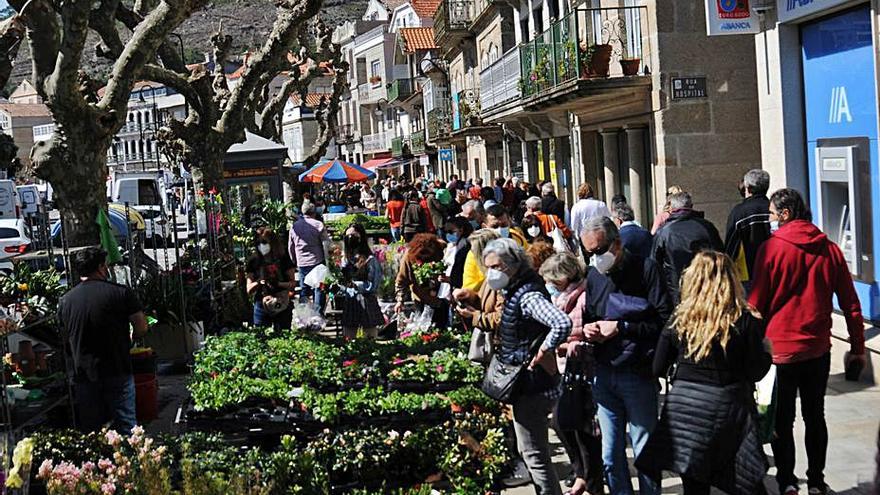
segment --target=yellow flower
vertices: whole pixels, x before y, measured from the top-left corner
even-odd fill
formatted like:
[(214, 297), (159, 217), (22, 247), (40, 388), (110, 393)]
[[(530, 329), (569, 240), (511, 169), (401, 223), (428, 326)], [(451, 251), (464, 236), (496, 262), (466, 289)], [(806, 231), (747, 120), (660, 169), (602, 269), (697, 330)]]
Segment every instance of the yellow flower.
[(18, 286), (19, 291), (23, 292), (27, 292), (29, 288), (28, 284), (26, 283), (20, 283)]
[(34, 442), (33, 438), (28, 437), (21, 440), (16, 446), (13, 453), (13, 467), (6, 481), (6, 487), (11, 488), (21, 488), (24, 482), (20, 474), (22, 472), (27, 472), (32, 461)]

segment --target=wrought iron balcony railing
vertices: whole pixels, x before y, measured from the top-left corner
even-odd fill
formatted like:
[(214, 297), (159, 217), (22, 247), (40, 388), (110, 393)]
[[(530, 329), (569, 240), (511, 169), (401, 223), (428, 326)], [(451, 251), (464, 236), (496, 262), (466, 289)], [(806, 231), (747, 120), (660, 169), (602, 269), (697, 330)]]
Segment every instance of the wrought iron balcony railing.
[(427, 113), (427, 140), (433, 142), (448, 137), (451, 127), (450, 117), (448, 112), (443, 108), (435, 108)]
[(474, 4), (473, 0), (442, 0), (434, 16), (434, 26), (435, 40), (438, 46), (442, 47), (453, 42), (458, 37), (468, 36), (468, 30), (474, 18)]
[(391, 149), (392, 157), (398, 158), (411, 155), (411, 144), (410, 146), (411, 138), (409, 137), (403, 137), (399, 136), (392, 139), (391, 144)]
[(353, 124), (343, 124), (337, 126), (336, 135), (336, 140), (338, 144), (348, 144), (356, 142), (358, 138), (357, 135), (357, 130)]
[(573, 80), (644, 75), (650, 74), (650, 34), (647, 27), (648, 15), (646, 6), (632, 7), (587, 9), (583, 8), (575, 10), (527, 43), (522, 44), (519, 48), (521, 73), (519, 88), (524, 99), (557, 87)]

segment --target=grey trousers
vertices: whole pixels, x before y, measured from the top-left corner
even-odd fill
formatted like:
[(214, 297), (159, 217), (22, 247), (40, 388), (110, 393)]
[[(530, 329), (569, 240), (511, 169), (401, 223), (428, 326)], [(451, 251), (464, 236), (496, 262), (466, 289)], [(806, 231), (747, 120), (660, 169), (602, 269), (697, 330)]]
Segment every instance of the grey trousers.
[(519, 395), (512, 405), (515, 432), (518, 450), (530, 472), (538, 495), (561, 495), (560, 483), (552, 464), (549, 443), (549, 424), (548, 415), (552, 408), (553, 402), (542, 394)]

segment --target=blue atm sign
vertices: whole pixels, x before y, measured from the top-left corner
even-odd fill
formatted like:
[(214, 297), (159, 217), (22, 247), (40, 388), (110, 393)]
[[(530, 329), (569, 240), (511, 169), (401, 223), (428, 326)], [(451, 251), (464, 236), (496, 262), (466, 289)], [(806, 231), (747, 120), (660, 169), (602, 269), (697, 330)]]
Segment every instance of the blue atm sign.
[(438, 157), (440, 161), (453, 161), (453, 149), (440, 149), (438, 152)]
[(850, 0), (777, 0), (777, 11), (778, 21), (782, 23), (798, 19), (848, 2)]

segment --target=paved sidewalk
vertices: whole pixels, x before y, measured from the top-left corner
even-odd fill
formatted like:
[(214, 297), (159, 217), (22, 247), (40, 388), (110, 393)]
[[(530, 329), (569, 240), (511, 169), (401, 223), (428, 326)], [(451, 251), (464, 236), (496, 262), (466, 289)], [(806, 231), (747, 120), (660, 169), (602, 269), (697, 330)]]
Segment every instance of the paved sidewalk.
[[(834, 493), (849, 495), (870, 495), (875, 469), (875, 457), (877, 453), (877, 437), (880, 424), (880, 385), (846, 382), (843, 375), (842, 357), (843, 345), (838, 341), (835, 345), (826, 401), (826, 415), (829, 432), (829, 445), (826, 472), (826, 481)], [(799, 418), (796, 423), (797, 463), (797, 474), (805, 478), (806, 458), (803, 448), (803, 426)], [(562, 478), (569, 473), (568, 460), (561, 446), (553, 435), (554, 462)], [(680, 480), (676, 478), (663, 479), (663, 494), (682, 494)], [(535, 491), (530, 487), (519, 487), (503, 491), (504, 495), (532, 495)], [(775, 468), (771, 467), (765, 483), (771, 495), (778, 493), (773, 476)], [(772, 467), (772, 453), (768, 445), (766, 451)], [(802, 484), (801, 493), (806, 495), (806, 487)], [(633, 487), (637, 488), (637, 479), (633, 477)], [(631, 461), (633, 452), (629, 451)]]

